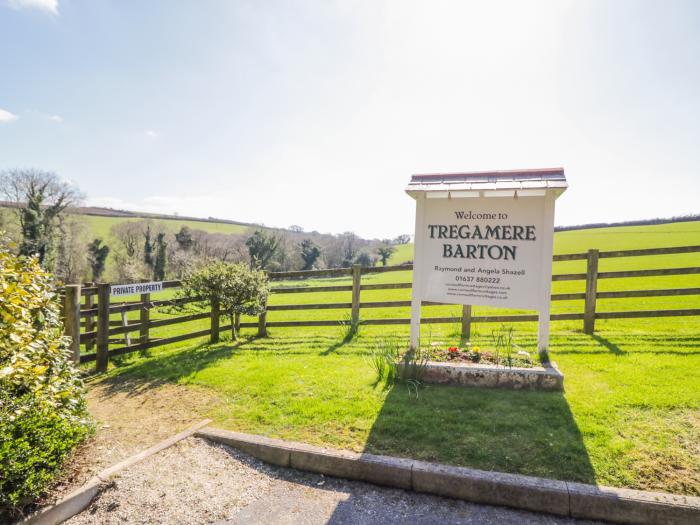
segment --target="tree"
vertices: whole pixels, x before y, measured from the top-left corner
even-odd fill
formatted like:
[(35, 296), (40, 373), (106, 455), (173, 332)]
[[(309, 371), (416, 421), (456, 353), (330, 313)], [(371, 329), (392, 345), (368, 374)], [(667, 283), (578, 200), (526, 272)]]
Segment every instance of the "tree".
[(55, 247), (55, 232), (59, 216), (70, 206), (77, 204), (81, 197), (79, 191), (68, 183), (61, 181), (55, 173), (33, 169), (4, 171), (0, 176), (0, 191), (5, 198), (16, 206), (21, 229), (21, 241), (19, 250), (21, 255), (36, 255), (40, 265), (46, 269), (53, 269), (55, 260), (53, 254)]
[(103, 245), (101, 239), (95, 238), (88, 246), (88, 258), (91, 270), (92, 278), (92, 282), (98, 282), (104, 272), (105, 268), (106, 259), (109, 253), (110, 249), (107, 245)]
[(187, 252), (191, 250), (194, 244), (194, 240), (192, 232), (188, 226), (182, 226), (179, 232), (175, 234), (175, 239), (178, 245), (181, 250)]
[(369, 267), (374, 266), (376, 260), (372, 258), (370, 254), (365, 251), (360, 252), (355, 261), (356, 264), (359, 264), (364, 267)]
[(111, 228), (111, 234), (117, 241), (114, 246), (112, 251), (115, 264), (111, 268), (114, 273), (114, 278), (123, 283), (134, 282), (145, 279), (150, 279), (152, 274), (152, 268), (147, 267), (144, 261), (143, 253), (144, 221), (136, 222), (125, 222), (117, 224)]
[(155, 241), (156, 253), (154, 263), (154, 269), (153, 278), (157, 281), (162, 281), (165, 277), (165, 273), (167, 257), (167, 243), (165, 240), (165, 233), (158, 233)]
[(151, 238), (151, 228), (148, 224), (144, 233), (144, 247), (143, 251), (144, 255), (144, 264), (152, 270), (154, 270), (154, 258), (153, 254), (154, 250), (154, 244)]
[(310, 239), (304, 239), (300, 244), (301, 256), (303, 261), (303, 265), (302, 270), (309, 270), (313, 269), (317, 260), (321, 254), (321, 249)]
[(124, 222), (113, 225), (110, 231), (112, 236), (118, 240), (120, 245), (119, 247), (127, 258), (140, 258), (141, 251), (140, 242), (142, 234), (141, 224), (138, 222)]
[(57, 243), (54, 275), (61, 283), (81, 283), (88, 274), (87, 241), (88, 230), (85, 222), (71, 215), (66, 216), (59, 216), (57, 228), (58, 235)]
[(217, 261), (189, 273), (183, 278), (182, 283), (181, 295), (187, 298), (202, 297), (212, 307), (219, 307), (221, 312), (230, 316), (232, 327), (232, 339), (237, 339), (236, 325), (235, 318), (241, 315), (257, 315), (263, 312), (266, 304), (269, 288), (266, 273), (260, 270), (250, 269), (244, 264), (234, 264)]
[(246, 244), (248, 248), (250, 257), (251, 268), (266, 269), (272, 258), (276, 255), (279, 248), (280, 238), (276, 235), (272, 233), (268, 233), (263, 230), (257, 229), (252, 236), (247, 239)]
[(383, 266), (387, 266), (389, 259), (394, 252), (395, 251), (395, 247), (389, 245), (380, 246), (377, 250), (377, 253), (382, 262)]
[(355, 261), (359, 247), (359, 237), (352, 232), (344, 232), (340, 237), (343, 259), (342, 257), (341, 267), (350, 267)]
[(302, 227), (298, 225), (292, 225), (288, 228), (291, 232), (298, 233), (303, 233), (304, 231), (303, 227)]
[(393, 240), (394, 244), (401, 245), (410, 243), (411, 237), (409, 234), (403, 234), (398, 236)]

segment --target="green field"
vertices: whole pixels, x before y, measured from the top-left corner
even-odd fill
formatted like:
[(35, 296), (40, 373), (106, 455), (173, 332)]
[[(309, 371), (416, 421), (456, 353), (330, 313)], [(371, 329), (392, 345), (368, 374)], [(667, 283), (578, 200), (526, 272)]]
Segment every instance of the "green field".
[[(686, 222), (644, 226), (628, 226), (566, 231), (555, 233), (554, 254), (577, 253), (590, 249), (609, 250), (617, 250), (636, 249), (642, 247), (653, 247), (653, 248), (691, 245), (700, 243), (700, 222)], [(413, 259), (413, 244), (399, 245), (390, 260), (390, 264), (400, 264)]]
[[(363, 327), (355, 340), (343, 344), (341, 328), (270, 328), (270, 337), (256, 340), (253, 329), (244, 329), (241, 342), (207, 345), (205, 339), (151, 350), (148, 357), (137, 355), (120, 358), (101, 381), (157, 386), (163, 381), (208, 388), (221, 399), (210, 412), (216, 426), (337, 447), (444, 462), (484, 469), (687, 494), (700, 495), (700, 321), (696, 316), (621, 320), (598, 320), (594, 336), (582, 334), (581, 321), (553, 322), (550, 353), (566, 376), (566, 393), (515, 392), (433, 386), (421, 387), (417, 398), (403, 385), (376, 384), (367, 357), (377, 338), (407, 339), (408, 327)], [(700, 245), (700, 222), (601, 229), (556, 233), (556, 253), (576, 253), (593, 247), (603, 250)], [(616, 270), (700, 266), (700, 253), (601, 260), (601, 271)], [(700, 296), (599, 300), (598, 311), (700, 308)], [(617, 290), (700, 287), (700, 275), (600, 280), (599, 290)], [(350, 292), (320, 292), (304, 294), (273, 294), (271, 304), (350, 302)], [(340, 309), (270, 312), (267, 320), (342, 319), (348, 312)], [(456, 324), (425, 326), (423, 335), (433, 341), (456, 343), (460, 334)], [(536, 323), (516, 323), (518, 343), (534, 353), (536, 342)], [(156, 338), (208, 328), (206, 320), (152, 330)], [(408, 299), (411, 290), (363, 291), (362, 301)], [(408, 308), (363, 309), (362, 318), (409, 317)], [(363, 283), (409, 282), (409, 271), (365, 276)], [(475, 324), (472, 341), (487, 348), (492, 324)], [(459, 306), (424, 307), (423, 316), (458, 316)], [(582, 312), (583, 301), (554, 301), (552, 312)], [(585, 268), (584, 260), (554, 264), (554, 273), (580, 272)], [(583, 291), (584, 281), (554, 282), (554, 293)], [(348, 283), (348, 279), (323, 279), (310, 284)], [(476, 316), (496, 309), (475, 308)], [(159, 312), (153, 318), (183, 314)]]
[[(194, 230), (201, 230), (211, 233), (236, 234), (244, 234), (250, 227), (245, 225), (198, 221), (174, 219), (147, 219), (152, 221), (157, 225), (173, 233), (179, 231), (181, 227), (186, 226)], [(100, 238), (104, 240), (109, 244), (111, 237), (110, 229), (115, 225), (126, 222), (134, 222), (146, 220), (146, 219), (134, 217), (114, 217), (85, 215), (81, 215), (80, 219), (84, 221), (89, 229), (91, 238)]]
[[(88, 230), (87, 234), (89, 239), (99, 238), (112, 249), (108, 256), (106, 264), (106, 275), (109, 279), (113, 265), (116, 241), (111, 232), (112, 227), (120, 223), (142, 221), (147, 219), (135, 217), (116, 217), (85, 215), (76, 215), (80, 221), (84, 223)], [(249, 230), (250, 226), (235, 224), (175, 219), (148, 219), (158, 227), (164, 228), (167, 232), (176, 233), (185, 225), (193, 230), (201, 230), (210, 233), (235, 234), (244, 234)]]

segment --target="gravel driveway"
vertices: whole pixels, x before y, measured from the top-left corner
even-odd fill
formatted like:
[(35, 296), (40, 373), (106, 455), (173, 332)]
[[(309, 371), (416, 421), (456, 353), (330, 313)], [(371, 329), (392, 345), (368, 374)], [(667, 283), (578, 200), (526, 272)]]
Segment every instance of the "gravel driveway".
[(476, 504), (349, 481), (272, 466), (225, 446), (213, 444), (198, 438), (189, 438), (131, 467), (118, 476), (87, 509), (67, 522), (71, 525), (94, 524), (206, 524), (390, 524), (397, 523), (454, 524), (547, 524), (555, 525), (589, 523), (575, 520)]

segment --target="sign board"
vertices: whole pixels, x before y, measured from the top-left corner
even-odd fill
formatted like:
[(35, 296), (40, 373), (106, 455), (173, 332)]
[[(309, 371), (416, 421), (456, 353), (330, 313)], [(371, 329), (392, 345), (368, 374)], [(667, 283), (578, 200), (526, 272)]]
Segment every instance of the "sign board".
[(543, 224), (544, 197), (527, 198), (499, 198), (477, 199), (426, 199), (424, 218), (420, 226), (425, 239), (422, 248), (421, 278), (424, 282), (422, 300), (450, 303), (531, 309), (540, 309), (540, 277), (543, 273), (542, 242), (552, 235), (552, 228)]
[(115, 297), (122, 296), (155, 292), (161, 291), (163, 288), (163, 281), (158, 282), (136, 283), (131, 284), (113, 285), (110, 288), (110, 295)]
[(411, 327), (411, 347), (418, 347), (420, 330), (420, 306), (422, 301), (538, 310), (539, 314), (539, 346), (542, 350), (548, 346), (553, 243), (554, 201), (567, 187), (563, 169), (555, 169), (424, 175), (414, 175), (406, 190), (416, 201), (416, 215)]

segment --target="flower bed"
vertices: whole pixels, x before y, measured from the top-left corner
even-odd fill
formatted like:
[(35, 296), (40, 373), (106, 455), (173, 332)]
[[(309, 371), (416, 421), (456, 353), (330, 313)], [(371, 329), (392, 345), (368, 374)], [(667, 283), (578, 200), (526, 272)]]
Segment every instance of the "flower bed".
[(473, 346), (469, 343), (461, 347), (453, 346), (445, 346), (440, 343), (433, 343), (429, 351), (429, 360), (437, 362), (442, 362), (459, 364), (490, 365), (511, 368), (515, 367), (522, 368), (532, 368), (539, 364), (539, 358), (535, 356), (536, 362), (530, 353), (521, 349), (515, 348), (508, 352), (501, 352), (496, 349), (483, 349), (477, 346)]

